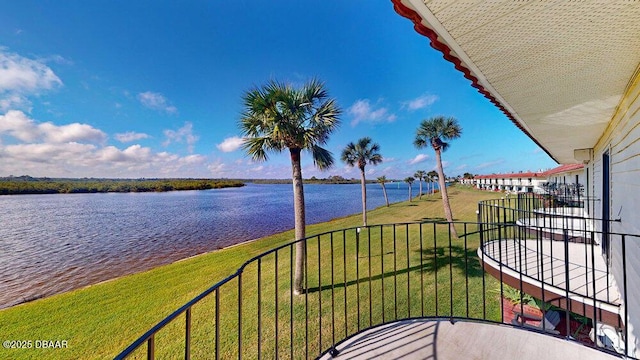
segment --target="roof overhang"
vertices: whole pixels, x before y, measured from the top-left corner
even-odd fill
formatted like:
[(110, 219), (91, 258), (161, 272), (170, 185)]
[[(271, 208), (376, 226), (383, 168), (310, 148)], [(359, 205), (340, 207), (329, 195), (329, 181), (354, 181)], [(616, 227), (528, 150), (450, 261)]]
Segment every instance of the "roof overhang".
[(610, 1), (599, 2), (455, 0), (392, 0), (396, 12), (412, 21), (417, 32), (429, 38), (433, 47), (441, 52), (480, 92), (505, 113), (508, 118), (559, 163), (575, 163), (574, 150), (593, 148), (603, 134), (640, 62), (640, 2)]

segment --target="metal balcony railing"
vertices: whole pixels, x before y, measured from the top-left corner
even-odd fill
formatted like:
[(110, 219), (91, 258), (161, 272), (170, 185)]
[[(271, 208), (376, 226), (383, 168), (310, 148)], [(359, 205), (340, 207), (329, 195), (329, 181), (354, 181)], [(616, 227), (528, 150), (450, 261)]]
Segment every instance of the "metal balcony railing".
[[(403, 319), (428, 318), (454, 321), (461, 319), (493, 323), (511, 322), (505, 316), (505, 306), (502, 299), (508, 288), (482, 269), (489, 256), (478, 249), (486, 249), (493, 241), (505, 239), (522, 227), (515, 224), (515, 216), (511, 221), (492, 219), (492, 223), (456, 223), (459, 239), (452, 236), (447, 223), (433, 222), (390, 224), (340, 230), (314, 235), (298, 242), (305, 245), (304, 280), (305, 293), (295, 296), (291, 290), (294, 274), (296, 242), (282, 245), (249, 260), (233, 274), (217, 283), (158, 323), (119, 354), (116, 358), (166, 358), (259, 359), (263, 358), (296, 359), (316, 358), (324, 354), (336, 354), (336, 346), (344, 340), (369, 328)], [(521, 278), (519, 295), (521, 305), (526, 295), (526, 281)], [(573, 334), (568, 326), (558, 335), (570, 339)], [(542, 332), (546, 331), (521, 324), (528, 330)], [(569, 299), (573, 294), (569, 292), (559, 297)], [(526, 262), (515, 262), (514, 268)], [(503, 260), (498, 253), (497, 261)]]
[[(544, 302), (566, 310), (566, 321), (572, 313), (589, 318), (591, 326), (598, 330), (604, 326), (615, 331), (618, 343), (609, 347), (626, 354), (631, 336), (627, 325), (630, 318), (629, 307), (622, 306), (627, 303), (627, 248), (629, 243), (637, 243), (640, 237), (636, 235), (597, 231), (605, 220), (589, 217), (588, 211), (597, 200), (574, 196), (563, 197), (532, 194), (520, 194), (513, 196), (479, 203), (478, 220), (481, 224), (481, 245), (478, 251), (485, 269), (500, 280)], [(612, 261), (612, 250), (615, 254)]]

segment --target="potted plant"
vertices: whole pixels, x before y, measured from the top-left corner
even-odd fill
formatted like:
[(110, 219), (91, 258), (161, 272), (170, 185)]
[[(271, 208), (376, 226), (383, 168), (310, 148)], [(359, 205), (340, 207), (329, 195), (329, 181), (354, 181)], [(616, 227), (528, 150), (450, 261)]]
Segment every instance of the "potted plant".
[[(516, 317), (516, 313), (522, 313), (539, 317), (543, 315), (541, 308), (542, 307), (546, 308), (548, 305), (521, 291), (507, 285), (503, 285), (501, 293), (499, 288), (497, 291), (501, 294), (502, 306), (503, 322), (506, 323), (511, 324)], [(536, 326), (540, 324), (535, 322), (530, 322), (530, 325)]]

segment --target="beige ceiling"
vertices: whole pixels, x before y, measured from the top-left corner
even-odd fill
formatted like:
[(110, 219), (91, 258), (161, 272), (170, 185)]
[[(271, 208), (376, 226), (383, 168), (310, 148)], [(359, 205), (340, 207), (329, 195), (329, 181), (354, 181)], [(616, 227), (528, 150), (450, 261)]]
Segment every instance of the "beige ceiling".
[(413, 22), (419, 22), (438, 34), (437, 41), (445, 44), (478, 81), (512, 116), (515, 122), (560, 163), (575, 163), (573, 149), (593, 148), (612, 116), (628, 83), (640, 62), (640, 1), (586, 1), (458, 0), (392, 0), (399, 6), (415, 11), (420, 17)]

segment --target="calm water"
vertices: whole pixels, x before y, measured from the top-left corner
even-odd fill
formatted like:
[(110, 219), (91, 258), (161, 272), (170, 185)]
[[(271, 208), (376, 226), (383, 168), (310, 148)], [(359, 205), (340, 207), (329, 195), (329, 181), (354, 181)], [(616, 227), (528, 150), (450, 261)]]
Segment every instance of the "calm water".
[[(33, 299), (49, 296), (120, 276), (148, 269), (201, 253), (294, 228), (292, 186), (288, 184), (276, 185), (247, 184), (245, 187), (199, 191), (187, 191), (160, 193), (35, 195), (0, 196), (0, 309)], [(307, 184), (305, 190), (307, 224), (321, 222), (361, 211), (360, 185), (315, 185)], [(386, 184), (390, 203), (408, 199), (407, 184)], [(376, 183), (367, 186), (369, 210), (384, 205), (382, 190)], [(418, 193), (415, 183), (413, 195)]]

